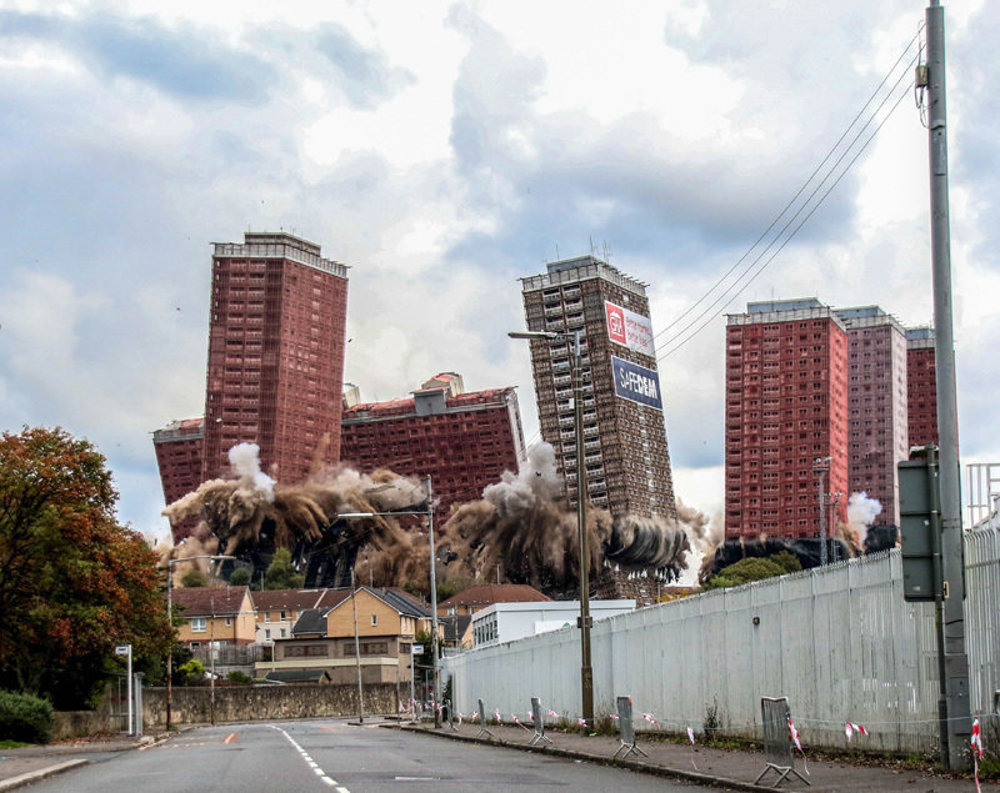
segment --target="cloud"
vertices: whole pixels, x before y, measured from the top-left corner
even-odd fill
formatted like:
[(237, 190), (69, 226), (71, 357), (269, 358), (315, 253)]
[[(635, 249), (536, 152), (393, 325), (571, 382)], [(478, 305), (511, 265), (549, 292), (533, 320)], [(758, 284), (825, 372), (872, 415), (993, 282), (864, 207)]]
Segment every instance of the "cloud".
[[(149, 431), (203, 411), (211, 241), (240, 241), (243, 230), (290, 230), (322, 245), (324, 254), (351, 266), (346, 378), (361, 385), (364, 399), (401, 397), (438, 370), (458, 370), (469, 388), (517, 384), (528, 437), (537, 430), (528, 350), (505, 336), (524, 322), (518, 277), (543, 272), (546, 260), (608, 249), (613, 265), (649, 284), (654, 331), (664, 330), (736, 262), (805, 180), (915, 32), (923, 13), (906, 1), (761, 7), (710, 0), (639, 4), (614, 19), (595, 7), (482, 2), (404, 10), (337, 2), (303, 11), (250, 1), (225, 13), (194, 2), (121, 6), (79, 4), (64, 12), (0, 11), (0, 149), (0, 209), (6, 221), (0, 297), (0, 428), (59, 423), (99, 444), (119, 476), (123, 516), (145, 529), (162, 505)], [(877, 302), (909, 325), (931, 318), (925, 132), (908, 98), (855, 167), (798, 235), (727, 308), (719, 304), (695, 324), (684, 318), (658, 338), (661, 360), (668, 437), (682, 497), (707, 510), (723, 463), (723, 311), (741, 311), (747, 300), (815, 295), (832, 306)], [(997, 249), (996, 103), (988, 100), (1000, 56), (989, 35), (1000, 30), (1000, 13), (992, 2), (949, 8), (953, 252), (963, 454), (998, 460), (995, 364)]]
[(336, 24), (325, 24), (316, 33), (316, 47), (331, 62), (339, 76), (339, 86), (352, 106), (369, 110), (415, 82), (415, 76), (405, 68), (391, 66), (384, 53), (363, 47), (345, 28)]
[(98, 73), (108, 78), (124, 77), (146, 83), (178, 99), (259, 103), (265, 99), (276, 75), (272, 67), (252, 53), (233, 48), (220, 47), (218, 39), (209, 41), (207, 34), (188, 23), (170, 29), (151, 18), (121, 18), (104, 13), (84, 15), (77, 17), (8, 11), (0, 12), (0, 34), (6, 38), (41, 41), (69, 49)]

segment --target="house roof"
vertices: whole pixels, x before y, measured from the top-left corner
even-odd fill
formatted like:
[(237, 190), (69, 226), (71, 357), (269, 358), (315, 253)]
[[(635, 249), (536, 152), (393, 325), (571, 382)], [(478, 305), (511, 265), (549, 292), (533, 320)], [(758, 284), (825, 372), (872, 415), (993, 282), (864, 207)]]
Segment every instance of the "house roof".
[(338, 605), (350, 596), (351, 592), (350, 588), (340, 588), (338, 589), (329, 589), (323, 590), (322, 595), (313, 607), (326, 611)]
[(444, 627), (444, 640), (452, 642), (460, 642), (472, 621), (472, 615), (449, 615), (439, 617), (439, 621)]
[(327, 630), (326, 617), (329, 609), (307, 609), (301, 613), (291, 630), (293, 639), (296, 635), (308, 634), (317, 634), (325, 635)]
[(318, 607), (327, 590), (317, 589), (306, 590), (294, 589), (285, 589), (281, 590), (270, 590), (251, 592), (251, 598), (257, 611), (290, 610), (301, 611), (305, 609)]
[(226, 616), (239, 614), (248, 590), (247, 586), (226, 586), (224, 587), (184, 587), (172, 589), (172, 605), (175, 610), (183, 610), (184, 616)]
[(313, 683), (320, 682), (328, 677), (326, 669), (313, 670), (309, 669), (295, 670), (293, 669), (269, 671), (265, 676), (266, 680), (285, 683), (291, 683), (308, 682)]
[(378, 597), (402, 615), (418, 618), (431, 618), (430, 608), (422, 606), (419, 602), (404, 592), (392, 589), (368, 589), (371, 593)]
[(425, 616), (430, 616), (431, 612), (431, 605), (421, 597), (412, 594), (401, 588), (395, 587), (387, 587), (384, 591), (390, 592), (413, 605), (416, 609), (426, 613)]
[(443, 607), (466, 606), (487, 606), (496, 603), (549, 601), (553, 600), (536, 589), (528, 585), (510, 584), (488, 584), (474, 586), (460, 592), (438, 604), (439, 608)]

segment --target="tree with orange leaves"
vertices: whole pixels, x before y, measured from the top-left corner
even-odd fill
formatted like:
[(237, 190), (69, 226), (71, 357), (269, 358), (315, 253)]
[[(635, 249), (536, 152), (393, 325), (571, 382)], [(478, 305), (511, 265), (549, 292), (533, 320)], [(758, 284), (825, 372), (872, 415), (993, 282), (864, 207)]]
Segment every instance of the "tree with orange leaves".
[(63, 429), (25, 428), (18, 434), (0, 434), (0, 612), (4, 619), (0, 635), (0, 687), (48, 697), (58, 709), (87, 707), (101, 690), (109, 672), (120, 671), (112, 653), (115, 644), (132, 644), (138, 669), (154, 675), (173, 638), (160, 591), (162, 576), (156, 568), (157, 558), (136, 531), (118, 524), (115, 511), (118, 496), (104, 458), (88, 441), (75, 439)]

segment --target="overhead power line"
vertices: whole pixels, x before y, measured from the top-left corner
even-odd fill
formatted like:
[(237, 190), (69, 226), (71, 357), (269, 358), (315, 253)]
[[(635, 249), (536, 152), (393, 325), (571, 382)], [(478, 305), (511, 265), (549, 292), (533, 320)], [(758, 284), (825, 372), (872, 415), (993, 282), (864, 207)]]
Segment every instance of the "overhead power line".
[[(919, 57), (919, 53), (908, 61), (902, 71), (897, 70), (921, 35), (922, 24), (916, 35), (908, 42), (899, 56), (859, 111), (813, 172), (765, 230), (733, 266), (729, 268), (709, 290), (656, 336), (661, 337), (719, 290), (733, 274), (751, 257), (754, 252), (788, 213), (821, 172), (822, 176), (802, 203), (769, 242), (710, 304), (671, 336), (665, 343), (667, 349), (657, 358), (662, 361), (675, 352), (695, 336), (744, 291), (771, 262), (819, 207), (833, 189), (843, 178), (894, 112), (910, 87), (893, 104), (874, 130), (863, 142), (830, 185), (810, 207), (811, 202), (834, 175), (895, 93)], [(853, 129), (853, 137), (833, 163), (826, 167)], [(895, 74), (895, 81), (870, 113), (869, 109)], [(868, 113), (864, 123), (855, 130), (858, 123)], [(712, 310), (725, 300), (719, 312)], [(796, 224), (796, 219), (804, 213), (802, 220)], [(769, 257), (767, 252), (776, 246)], [(710, 314), (705, 322), (700, 321)]]

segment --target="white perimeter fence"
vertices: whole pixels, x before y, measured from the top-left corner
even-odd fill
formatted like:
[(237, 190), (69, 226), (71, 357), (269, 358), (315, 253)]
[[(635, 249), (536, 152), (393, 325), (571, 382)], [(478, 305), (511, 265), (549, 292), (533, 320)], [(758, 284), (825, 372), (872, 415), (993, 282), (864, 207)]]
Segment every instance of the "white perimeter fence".
[[(631, 695), (636, 712), (651, 713), (661, 725), (683, 732), (688, 725), (700, 732), (715, 712), (720, 734), (760, 737), (760, 697), (787, 696), (803, 741), (818, 747), (844, 747), (846, 720), (868, 728), (864, 746), (871, 749), (906, 752), (937, 750), (939, 742), (937, 714), (938, 674), (933, 604), (910, 604), (903, 601), (901, 555), (894, 551), (726, 590), (714, 591), (595, 622), (592, 632), (595, 716), (614, 713), (616, 695)], [(551, 709), (576, 721), (580, 705), (580, 637), (575, 627), (445, 658), (443, 677), (452, 676), (455, 709), (471, 713), (481, 697), (489, 712), (526, 714), (531, 696), (540, 696), (544, 713)], [(966, 623), (972, 713), (991, 713), (993, 692), (999, 687), (1000, 633), (1000, 532), (989, 530), (966, 534), (967, 595)]]

